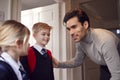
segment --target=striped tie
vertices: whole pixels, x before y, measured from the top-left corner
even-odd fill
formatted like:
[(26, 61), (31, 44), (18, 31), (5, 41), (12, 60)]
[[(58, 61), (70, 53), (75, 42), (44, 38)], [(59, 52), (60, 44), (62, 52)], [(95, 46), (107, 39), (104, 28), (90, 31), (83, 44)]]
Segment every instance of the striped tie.
[(47, 57), (47, 54), (46, 49), (43, 48), (41, 51), (42, 52), (44, 57)]

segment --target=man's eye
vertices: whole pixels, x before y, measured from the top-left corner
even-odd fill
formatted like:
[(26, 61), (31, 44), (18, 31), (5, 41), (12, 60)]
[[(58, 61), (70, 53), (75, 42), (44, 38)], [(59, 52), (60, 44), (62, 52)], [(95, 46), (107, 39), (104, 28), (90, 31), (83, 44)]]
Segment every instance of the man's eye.
[(70, 27), (74, 29), (76, 28), (76, 25), (74, 25), (72, 26)]
[(41, 34), (44, 36), (45, 36), (45, 34)]
[(70, 28), (65, 28), (69, 31), (70, 31)]

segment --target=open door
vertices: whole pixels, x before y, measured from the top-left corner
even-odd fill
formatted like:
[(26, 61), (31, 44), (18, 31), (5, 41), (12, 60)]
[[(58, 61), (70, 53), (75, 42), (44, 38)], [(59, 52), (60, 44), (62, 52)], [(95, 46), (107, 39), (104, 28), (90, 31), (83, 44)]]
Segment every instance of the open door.
[[(59, 58), (59, 50), (60, 52), (59, 47), (59, 4), (54, 4), (52, 5), (51, 5), (43, 7), (36, 8), (28, 10), (25, 10), (21, 12), (21, 22), (27, 26), (30, 30), (31, 32), (31, 29), (34, 23), (39, 22), (44, 22), (52, 26), (53, 28), (51, 32), (51, 36), (49, 37), (51, 37), (49, 42), (47, 46), (46, 46), (53, 54), (51, 55), (54, 55), (58, 60)], [(55, 80), (59, 80), (59, 69), (54, 69), (54, 72)], [(35, 43), (35, 41), (31, 35), (30, 39), (30, 43), (31, 45)]]

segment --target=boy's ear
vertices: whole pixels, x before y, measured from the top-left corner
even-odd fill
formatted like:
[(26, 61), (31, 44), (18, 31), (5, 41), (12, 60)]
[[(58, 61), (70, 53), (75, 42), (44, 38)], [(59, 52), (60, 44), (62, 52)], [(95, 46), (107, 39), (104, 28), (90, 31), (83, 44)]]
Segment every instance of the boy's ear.
[(83, 25), (85, 29), (88, 29), (88, 21), (84, 21)]

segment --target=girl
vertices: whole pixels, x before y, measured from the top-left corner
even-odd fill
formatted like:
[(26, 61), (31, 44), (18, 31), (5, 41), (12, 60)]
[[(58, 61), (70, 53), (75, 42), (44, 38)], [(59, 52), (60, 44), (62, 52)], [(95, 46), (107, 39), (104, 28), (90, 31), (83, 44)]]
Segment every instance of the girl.
[(27, 80), (29, 79), (24, 79), (24, 77), (23, 77), (21, 72), (20, 72), (19, 68), (22, 67), (22, 66), (19, 60), (20, 56), (28, 55), (27, 54), (27, 53), (29, 45), (28, 41), (29, 39), (30, 32), (24, 25), (19, 22), (12, 20), (8, 20), (4, 22), (0, 27), (0, 45), (2, 49), (3, 52), (2, 53), (0, 57), (0, 80)]

